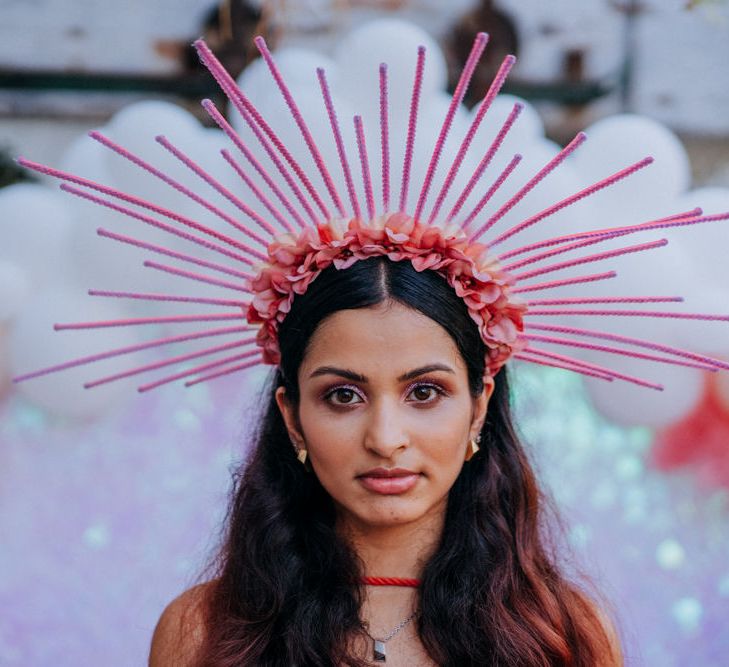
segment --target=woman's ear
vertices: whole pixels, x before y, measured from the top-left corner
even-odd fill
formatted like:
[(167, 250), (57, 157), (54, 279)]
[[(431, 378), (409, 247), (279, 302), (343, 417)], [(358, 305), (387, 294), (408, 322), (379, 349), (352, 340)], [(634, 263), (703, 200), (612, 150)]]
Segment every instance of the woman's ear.
[(495, 382), (493, 376), (488, 375), (483, 378), (484, 387), (480, 395), (474, 399), (474, 410), (469, 438), (477, 438), (480, 434), (487, 415), (488, 404), (495, 387)]
[(275, 398), (291, 440), (298, 449), (305, 448), (305, 441), (300, 429), (297, 418), (295, 405), (289, 399), (283, 386), (277, 388), (275, 394)]

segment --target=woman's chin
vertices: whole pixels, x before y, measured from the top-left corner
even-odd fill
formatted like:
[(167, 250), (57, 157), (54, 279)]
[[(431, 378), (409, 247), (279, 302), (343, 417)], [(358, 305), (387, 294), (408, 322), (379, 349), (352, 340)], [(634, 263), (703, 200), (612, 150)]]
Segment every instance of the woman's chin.
[(419, 503), (402, 498), (391, 497), (371, 501), (364, 507), (359, 507), (354, 513), (345, 509), (345, 512), (362, 525), (377, 528), (395, 527), (415, 523), (428, 517), (430, 512)]

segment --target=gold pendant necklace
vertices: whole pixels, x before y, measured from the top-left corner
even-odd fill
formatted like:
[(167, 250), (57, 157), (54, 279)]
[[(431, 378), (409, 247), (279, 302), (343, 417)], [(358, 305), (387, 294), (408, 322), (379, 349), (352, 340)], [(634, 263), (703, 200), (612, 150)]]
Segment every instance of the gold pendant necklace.
[(368, 636), (373, 642), (373, 656), (372, 658), (374, 662), (386, 662), (386, 643), (392, 639), (414, 619), (417, 614), (417, 610), (398, 624), (385, 638), (376, 638), (369, 634), (367, 628), (365, 631)]

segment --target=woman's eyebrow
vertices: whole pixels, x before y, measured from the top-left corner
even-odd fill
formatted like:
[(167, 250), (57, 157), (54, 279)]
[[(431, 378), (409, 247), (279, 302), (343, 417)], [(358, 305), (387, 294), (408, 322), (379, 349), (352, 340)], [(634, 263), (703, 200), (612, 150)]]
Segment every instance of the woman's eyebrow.
[(449, 366), (445, 364), (436, 363), (414, 369), (398, 377), (398, 381), (406, 381), (427, 373), (435, 371), (443, 371), (455, 374), (455, 371)]
[[(336, 375), (355, 382), (368, 383), (368, 377), (350, 370), (329, 366), (322, 366), (313, 371), (309, 377), (310, 379), (316, 377), (329, 374)], [(449, 366), (444, 364), (436, 363), (420, 367), (410, 371), (398, 377), (399, 382), (407, 381), (424, 374), (435, 371), (442, 371), (454, 374), (456, 372)]]
[(350, 370), (329, 366), (322, 366), (312, 372), (309, 377), (310, 379), (318, 376), (332, 374), (357, 382), (366, 383), (367, 379), (366, 377)]

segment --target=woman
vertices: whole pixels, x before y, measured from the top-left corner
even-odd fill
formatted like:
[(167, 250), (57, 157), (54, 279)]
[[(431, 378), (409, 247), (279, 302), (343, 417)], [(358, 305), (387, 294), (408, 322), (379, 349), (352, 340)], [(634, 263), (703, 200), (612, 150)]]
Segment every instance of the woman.
[[(409, 261), (394, 262), (382, 257), (359, 261), (343, 271), (327, 267), (294, 302), (278, 333), (281, 355), (254, 450), (239, 474), (229, 517), (228, 535), (214, 579), (183, 594), (165, 610), (154, 634), (150, 665), (368, 665), (374, 663), (374, 639), (383, 640), (388, 665), (622, 665), (616, 638), (588, 597), (564, 578), (544, 541), (540, 491), (511, 423), (506, 372), (484, 376), (485, 346), (463, 301), (439, 273), (415, 270)], [(367, 585), (362, 577), (394, 577), (419, 580), (416, 587)]]
[[(593, 245), (648, 230), (729, 218), (729, 213), (704, 217), (699, 209), (634, 225), (553, 236), (502, 251), (499, 244), (595, 192), (620, 181), (651, 163), (648, 158), (632, 164), (484, 241), (478, 241), (586, 139), (581, 133), (487, 219), (481, 210), (522, 158), (515, 156), (489, 189), (478, 185), (479, 204), (466, 216), (463, 206), (521, 110), (515, 105), (451, 210), (443, 215), (442, 204), (480, 123), (515, 59), (507, 57), (483, 99), (438, 195), (433, 180), (448, 131), (488, 37), (479, 34), (439, 132), (412, 216), (407, 206), (425, 49), (418, 48), (401, 182), (391, 193), (387, 67), (380, 66), (380, 129), (382, 208), (376, 206), (362, 117), (354, 116), (366, 209), (361, 205), (323, 69), (317, 73), (351, 207), (347, 206), (313, 138), (264, 41), (256, 42), (309, 148), (325, 188), (320, 190), (204, 43), (197, 42), (198, 53), (286, 181), (302, 210), (280, 189), (212, 102), (204, 106), (285, 207), (284, 215), (231, 157), (227, 156), (271, 218), (254, 211), (161, 136), (157, 140), (259, 226), (264, 235), (223, 214), (241, 235), (232, 237), (151, 203), (73, 175), (23, 160), (28, 167), (75, 184), (66, 190), (161, 228), (158, 220), (90, 193), (89, 189), (167, 217), (179, 226), (162, 228), (216, 254), (215, 262), (126, 237), (120, 239), (228, 278), (156, 265), (181, 277), (248, 293), (248, 301), (180, 295), (111, 293), (115, 296), (217, 305), (233, 312), (75, 324), (74, 329), (134, 324), (236, 321), (235, 326), (152, 340), (133, 350), (233, 333), (240, 339), (146, 365), (103, 379), (110, 381), (235, 348), (235, 354), (155, 381), (145, 389), (197, 374), (188, 386), (264, 362), (276, 367), (256, 445), (236, 480), (226, 539), (210, 581), (182, 595), (163, 612), (152, 642), (151, 666), (264, 666), (364, 665), (385, 661), (391, 665), (608, 666), (623, 664), (613, 630), (590, 598), (562, 575), (544, 530), (541, 493), (511, 424), (505, 364), (511, 357), (559, 367), (608, 380), (623, 380), (658, 389), (659, 384), (540, 347), (541, 343), (597, 350), (662, 363), (728, 369), (728, 363), (655, 342), (592, 329), (558, 326), (522, 316), (565, 314), (711, 319), (715, 316), (639, 310), (593, 310), (593, 304), (662, 303), (675, 297), (585, 296), (543, 299), (551, 290), (615, 277), (611, 271), (544, 280), (543, 275), (664, 246), (664, 239), (594, 253)], [(209, 202), (99, 133), (92, 133), (103, 144), (202, 204)], [(18, 381), (129, 352), (131, 348), (119, 348), (27, 374)], [(587, 305), (589, 309), (548, 310), (561, 305)], [(256, 342), (258, 350), (239, 352)]]

